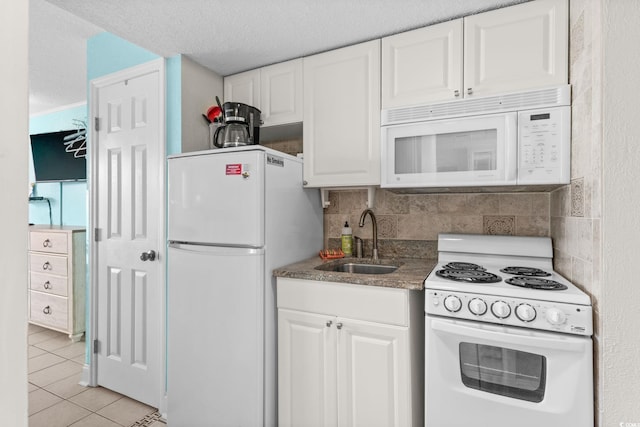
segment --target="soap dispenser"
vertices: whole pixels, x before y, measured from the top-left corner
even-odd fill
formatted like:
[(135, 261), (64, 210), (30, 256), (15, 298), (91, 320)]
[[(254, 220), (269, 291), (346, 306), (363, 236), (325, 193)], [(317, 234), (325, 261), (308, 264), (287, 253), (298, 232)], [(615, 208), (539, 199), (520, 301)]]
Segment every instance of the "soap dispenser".
[(344, 226), (342, 230), (341, 241), (342, 250), (345, 256), (349, 257), (352, 256), (352, 241), (353, 243), (352, 234), (352, 230), (347, 221), (346, 220)]

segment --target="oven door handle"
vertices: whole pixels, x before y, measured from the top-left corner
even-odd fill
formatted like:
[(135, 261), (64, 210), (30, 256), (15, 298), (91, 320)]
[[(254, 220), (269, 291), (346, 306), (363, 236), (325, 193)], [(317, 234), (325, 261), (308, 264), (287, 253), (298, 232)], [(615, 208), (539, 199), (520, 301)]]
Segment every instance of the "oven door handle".
[(531, 331), (526, 335), (511, 332), (505, 329), (484, 324), (480, 325), (466, 325), (433, 318), (431, 320), (431, 328), (440, 335), (449, 334), (462, 335), (471, 338), (491, 340), (502, 344), (506, 344), (526, 346), (557, 350), (568, 352), (584, 352), (587, 342), (585, 337), (579, 336), (565, 335), (551, 336), (547, 334), (540, 336), (540, 332)]

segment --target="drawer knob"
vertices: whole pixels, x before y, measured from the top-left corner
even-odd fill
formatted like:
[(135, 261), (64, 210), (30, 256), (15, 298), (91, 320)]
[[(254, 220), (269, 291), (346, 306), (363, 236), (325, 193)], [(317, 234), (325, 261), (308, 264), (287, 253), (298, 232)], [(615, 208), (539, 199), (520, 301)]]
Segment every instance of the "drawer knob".
[(49, 263), (48, 261), (44, 263), (42, 267), (44, 271), (45, 270), (52, 270), (52, 265), (51, 267), (50, 261)]
[(46, 281), (43, 285), (44, 289), (48, 289), (46, 290), (52, 289), (52, 287), (50, 283), (50, 281)]
[(51, 241), (48, 239), (47, 239), (43, 241), (43, 247), (47, 248), (48, 247), (52, 247)]
[(51, 314), (51, 310), (50, 306), (46, 306), (43, 310), (43, 313), (47, 315)]

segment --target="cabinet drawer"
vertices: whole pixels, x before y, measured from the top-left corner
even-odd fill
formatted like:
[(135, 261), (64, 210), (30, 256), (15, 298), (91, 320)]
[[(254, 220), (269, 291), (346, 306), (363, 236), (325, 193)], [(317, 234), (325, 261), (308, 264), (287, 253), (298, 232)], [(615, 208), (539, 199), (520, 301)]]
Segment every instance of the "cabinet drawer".
[(67, 257), (63, 256), (51, 255), (47, 254), (29, 253), (29, 270), (33, 272), (39, 272), (65, 276), (68, 274)]
[(62, 233), (40, 232), (30, 232), (30, 250), (35, 251), (55, 253), (66, 254), (68, 253), (67, 239), (67, 235)]
[(34, 272), (30, 272), (30, 289), (46, 293), (62, 296), (68, 296), (68, 278), (65, 276), (58, 276)]
[(401, 326), (408, 326), (409, 321), (408, 290), (382, 287), (296, 279), (278, 278), (277, 283), (277, 307), (349, 318), (353, 319), (376, 322)]
[(36, 322), (48, 325), (55, 328), (63, 329), (67, 329), (68, 319), (68, 309), (67, 298), (54, 295), (46, 294), (34, 291), (30, 291), (30, 320)]

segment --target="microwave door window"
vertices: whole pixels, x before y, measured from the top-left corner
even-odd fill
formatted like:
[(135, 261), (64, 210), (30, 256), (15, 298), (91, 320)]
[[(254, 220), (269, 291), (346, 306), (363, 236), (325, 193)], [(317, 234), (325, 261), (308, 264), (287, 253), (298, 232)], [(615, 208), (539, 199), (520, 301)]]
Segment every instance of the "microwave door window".
[(436, 171), (436, 147), (435, 142), (436, 136), (432, 135), (421, 136), (401, 137), (395, 139), (395, 174), (409, 174), (432, 173)]
[(438, 134), (436, 138), (436, 154), (437, 172), (459, 172), (482, 171), (495, 171), (497, 167), (497, 129), (484, 129), (473, 131)]

